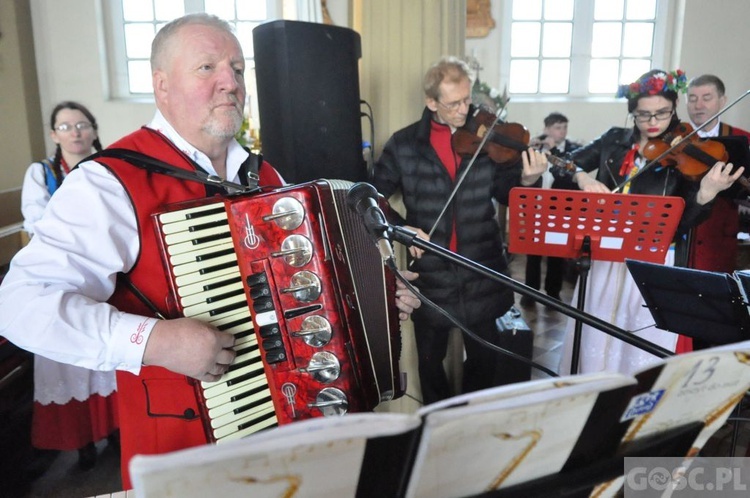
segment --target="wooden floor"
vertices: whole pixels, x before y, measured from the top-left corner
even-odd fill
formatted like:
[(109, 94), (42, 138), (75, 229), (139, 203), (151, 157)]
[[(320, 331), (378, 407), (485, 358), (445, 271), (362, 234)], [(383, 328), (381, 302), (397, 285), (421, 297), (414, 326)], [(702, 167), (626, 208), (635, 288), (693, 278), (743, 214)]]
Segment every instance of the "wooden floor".
[[(30, 485), (30, 490), (18, 495), (19, 498), (37, 498), (53, 496), (60, 498), (82, 498), (103, 494), (108, 495), (122, 489), (119, 468), (119, 456), (105, 441), (98, 443), (99, 459), (96, 467), (88, 471), (80, 471), (77, 466), (77, 452), (62, 452), (56, 457), (47, 471)], [(538, 303), (527, 307), (520, 307), (520, 295), (516, 295), (517, 307), (534, 332), (534, 361), (552, 370), (557, 371), (567, 317)], [(725, 426), (709, 442), (703, 453), (710, 456), (728, 456), (732, 437), (732, 426)], [(525, 255), (512, 257), (511, 266), (511, 276), (518, 281), (524, 282)], [(736, 456), (743, 456), (748, 445), (748, 431), (743, 427), (739, 434)], [(560, 299), (569, 303), (572, 296), (573, 283), (565, 280)], [(547, 374), (534, 373), (536, 379)]]

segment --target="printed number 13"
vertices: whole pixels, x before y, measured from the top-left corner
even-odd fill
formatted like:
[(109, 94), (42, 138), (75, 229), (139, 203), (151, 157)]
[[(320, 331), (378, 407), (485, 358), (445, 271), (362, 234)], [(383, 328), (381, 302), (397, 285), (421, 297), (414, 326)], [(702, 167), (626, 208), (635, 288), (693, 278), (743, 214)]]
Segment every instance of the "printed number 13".
[(713, 357), (707, 360), (708, 365), (704, 368), (703, 367), (704, 360), (701, 360), (696, 363), (689, 372), (685, 381), (682, 386), (684, 388), (691, 384), (695, 385), (699, 385), (709, 380), (715, 372), (715, 366), (719, 361), (719, 357)]

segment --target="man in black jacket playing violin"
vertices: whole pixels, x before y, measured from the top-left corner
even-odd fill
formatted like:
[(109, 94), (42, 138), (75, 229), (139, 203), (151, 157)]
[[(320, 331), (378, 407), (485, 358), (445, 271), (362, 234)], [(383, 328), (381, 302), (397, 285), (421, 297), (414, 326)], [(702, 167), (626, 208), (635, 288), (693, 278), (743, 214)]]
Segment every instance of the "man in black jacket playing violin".
[[(464, 125), (475, 110), (471, 104), (472, 73), (465, 63), (453, 57), (446, 57), (434, 64), (424, 76), (425, 108), (420, 120), (393, 134), (374, 168), (372, 183), (387, 198), (400, 190), (406, 210), (405, 219), (395, 213), (393, 222), (414, 230), (421, 237), (499, 272), (507, 272), (507, 264), (493, 200), (507, 205), (511, 187), (537, 185), (548, 164), (542, 153), (530, 149), (520, 155), (523, 159), (512, 164), (500, 165), (481, 153), (470, 166), (470, 158), (458, 156), (450, 139), (453, 133)], [(494, 342), (497, 334), (495, 320), (512, 306), (515, 297), (510, 289), (412, 246), (409, 254), (414, 260), (413, 270), (420, 274), (416, 284), (426, 296), (481, 337)], [(447, 318), (423, 305), (413, 315), (419, 363), (419, 374), (424, 404), (453, 396), (443, 365), (452, 324)], [(464, 363), (462, 393), (507, 383), (528, 380), (528, 371), (519, 362), (503, 357), (465, 337), (466, 359)], [(438, 218), (457, 182), (469, 167), (469, 172), (442, 217)], [(522, 373), (513, 377), (514, 368)]]

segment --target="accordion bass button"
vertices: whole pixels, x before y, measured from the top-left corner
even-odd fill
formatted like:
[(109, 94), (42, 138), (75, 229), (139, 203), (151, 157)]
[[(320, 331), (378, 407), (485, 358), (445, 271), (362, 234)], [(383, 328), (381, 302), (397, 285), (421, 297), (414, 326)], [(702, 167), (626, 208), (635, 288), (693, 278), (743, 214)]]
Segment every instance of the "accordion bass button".
[(271, 257), (282, 257), (286, 263), (293, 267), (302, 267), (311, 261), (313, 254), (313, 246), (311, 241), (306, 236), (296, 234), (286, 237), (282, 243), (280, 251), (272, 252)]
[(348, 410), (348, 401), (345, 393), (339, 389), (331, 387), (328, 387), (321, 390), (317, 395), (315, 403), (308, 403), (307, 407), (314, 408), (318, 408), (324, 416), (336, 416), (345, 415)]
[(317, 381), (323, 383), (330, 383), (338, 379), (341, 371), (340, 363), (337, 357), (332, 353), (323, 351), (313, 354), (308, 364), (307, 368), (300, 369), (301, 371), (309, 374)]
[(320, 279), (315, 273), (308, 271), (300, 271), (293, 275), (290, 282), (290, 287), (282, 288), (279, 292), (286, 294), (292, 294), (298, 301), (305, 302), (309, 302), (314, 301), (320, 297), (322, 288)]
[(280, 228), (286, 230), (293, 230), (299, 227), (305, 219), (305, 211), (303, 205), (296, 199), (292, 197), (282, 197), (275, 202), (272, 210), (272, 214), (263, 216), (263, 220), (267, 222), (272, 220)]
[(313, 347), (322, 347), (330, 342), (332, 335), (332, 327), (329, 321), (325, 318), (318, 315), (314, 315), (304, 319), (301, 325), (301, 330), (290, 333), (294, 337), (300, 337), (309, 345)]

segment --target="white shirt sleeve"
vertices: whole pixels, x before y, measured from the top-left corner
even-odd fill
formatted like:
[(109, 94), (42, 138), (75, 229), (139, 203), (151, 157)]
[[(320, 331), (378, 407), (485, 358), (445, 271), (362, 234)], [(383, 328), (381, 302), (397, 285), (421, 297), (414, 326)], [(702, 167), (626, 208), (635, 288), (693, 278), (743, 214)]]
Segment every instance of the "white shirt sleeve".
[(0, 289), (0, 334), (22, 348), (58, 361), (96, 370), (120, 369), (138, 373), (147, 341), (156, 319), (124, 313), (105, 302), (113, 294), (118, 272), (129, 272), (137, 259), (139, 248), (137, 221), (132, 205), (122, 185), (107, 169), (97, 163), (90, 161), (82, 164), (68, 176), (62, 186), (51, 198), (44, 214), (34, 227), (35, 234), (30, 243), (15, 256)]
[(34, 224), (41, 218), (50, 199), (50, 195), (46, 184), (44, 168), (41, 163), (35, 162), (28, 167), (25, 174), (22, 186), (21, 195), (21, 210), (24, 220), (23, 227), (29, 234), (33, 234)]

